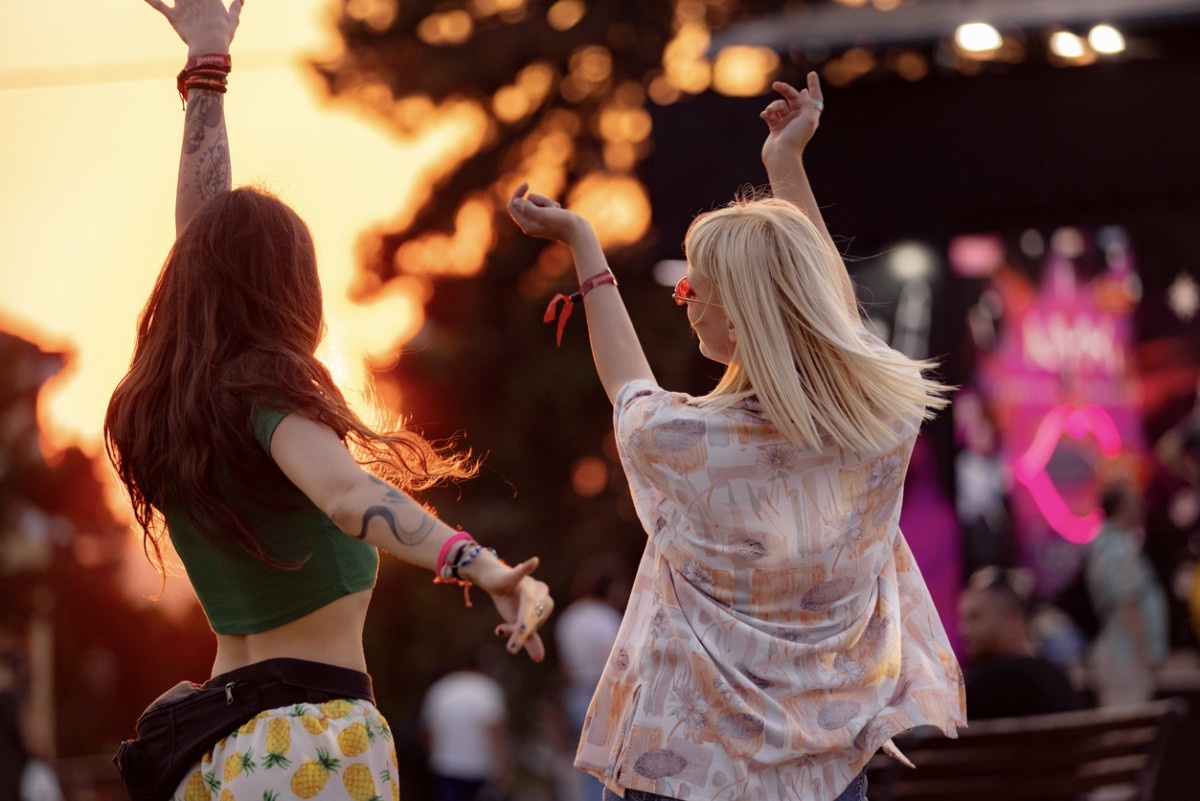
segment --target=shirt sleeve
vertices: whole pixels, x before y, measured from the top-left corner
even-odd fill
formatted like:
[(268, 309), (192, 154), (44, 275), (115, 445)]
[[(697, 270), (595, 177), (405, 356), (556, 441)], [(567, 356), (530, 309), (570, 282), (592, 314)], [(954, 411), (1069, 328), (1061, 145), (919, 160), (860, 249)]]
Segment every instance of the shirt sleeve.
[(252, 412), (251, 417), (253, 432), (256, 440), (266, 453), (270, 455), (270, 443), (274, 432), (279, 424), (289, 412), (282, 409), (269, 408), (256, 406)]

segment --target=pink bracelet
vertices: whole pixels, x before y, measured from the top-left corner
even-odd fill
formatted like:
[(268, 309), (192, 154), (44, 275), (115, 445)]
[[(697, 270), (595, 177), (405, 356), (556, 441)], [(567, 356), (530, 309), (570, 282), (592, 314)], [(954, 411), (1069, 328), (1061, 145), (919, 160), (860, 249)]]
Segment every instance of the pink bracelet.
[(464, 531), (458, 531), (444, 542), (440, 550), (437, 560), (435, 570), (435, 580), (443, 578), (443, 570), (445, 566), (446, 557), (454, 543), (461, 541), (472, 541), (471, 535)]
[(612, 284), (616, 286), (617, 282), (614, 274), (610, 271), (606, 271), (592, 276), (584, 281), (580, 286), (578, 294), (581, 300), (592, 290), (599, 286), (606, 284)]

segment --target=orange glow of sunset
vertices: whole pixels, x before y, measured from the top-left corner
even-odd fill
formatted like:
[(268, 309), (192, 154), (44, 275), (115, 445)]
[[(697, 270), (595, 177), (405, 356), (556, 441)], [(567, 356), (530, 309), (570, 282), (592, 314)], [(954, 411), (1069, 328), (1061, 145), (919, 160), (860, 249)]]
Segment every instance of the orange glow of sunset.
[[(162, 16), (137, 0), (108, 3), (65, 0), (51, 4), (5, 4), (0, 9), (0, 117), (6, 121), (0, 160), (0, 182), (5, 188), (0, 214), (0, 327), (52, 349), (70, 352), (68, 367), (42, 390), (39, 414), (48, 456), (72, 444), (97, 457), (102, 455), (101, 428), (108, 397), (128, 366), (137, 317), (173, 239), (173, 198), (184, 121), (173, 79), (187, 52)], [(336, 59), (340, 44), (328, 21), (334, 10), (323, 0), (259, 0), (246, 6), (236, 40), (226, 106), (235, 184), (253, 183), (277, 193), (309, 223), (317, 246), (330, 333), (320, 353), (365, 419), (378, 419), (366, 398), (370, 364), (388, 364), (422, 325), (430, 274), (470, 275), (480, 270), (491, 241), (491, 199), (466, 202), (457, 217), (458, 231), (414, 240), (424, 252), (405, 259), (404, 276), (365, 290), (356, 262), (364, 230), (405, 226), (436, 184), (485, 142), (489, 119), (476, 103), (460, 99), (438, 106), (418, 98), (395, 104), (394, 114), (407, 116), (406, 137), (326, 97), (304, 61)], [(364, 13), (386, 13), (388, 4), (368, 3)], [(113, 507), (123, 513), (125, 502), (115, 490)]]

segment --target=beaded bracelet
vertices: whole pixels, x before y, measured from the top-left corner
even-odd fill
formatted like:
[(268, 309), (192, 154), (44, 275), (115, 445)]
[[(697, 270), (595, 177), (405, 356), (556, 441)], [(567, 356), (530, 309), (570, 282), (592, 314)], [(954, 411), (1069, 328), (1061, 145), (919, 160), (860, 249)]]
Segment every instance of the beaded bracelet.
[[(543, 318), (543, 323), (552, 323), (557, 316), (556, 346), (560, 347), (563, 331), (575, 304), (580, 302), (590, 292), (597, 287), (607, 284), (612, 284), (615, 288), (617, 284), (615, 276), (611, 271), (606, 270), (591, 277), (582, 282), (577, 292), (567, 295), (560, 293), (556, 294), (549, 303)], [(560, 301), (562, 302), (561, 310), (557, 307)]]
[(466, 568), (482, 552), (486, 550), (494, 556), (498, 556), (494, 548), (486, 548), (478, 544), (476, 544), (465, 557), (453, 564), (451, 571), (453, 578), (461, 581), (459, 573), (460, 569)]

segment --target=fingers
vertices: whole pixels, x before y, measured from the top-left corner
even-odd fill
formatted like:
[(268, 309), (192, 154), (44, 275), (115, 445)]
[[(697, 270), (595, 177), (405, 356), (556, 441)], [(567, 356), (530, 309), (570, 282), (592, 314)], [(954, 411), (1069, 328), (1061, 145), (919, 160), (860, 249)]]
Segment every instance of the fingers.
[(235, 29), (240, 19), (240, 14), (245, 0), (234, 0), (229, 9), (229, 16)]
[(772, 84), (772, 88), (780, 94), (782, 99), (775, 100), (768, 107), (768, 111), (782, 102), (785, 107), (783, 113), (792, 110), (798, 110), (806, 104), (814, 105), (818, 111), (822, 110), (824, 102), (823, 93), (818, 74), (814, 71), (810, 71), (806, 77), (806, 85), (804, 89), (798, 90), (788, 82), (776, 81)]
[(164, 15), (165, 16), (169, 16), (170, 8), (161, 0), (144, 0), (147, 4)]
[(529, 186), (528, 182), (523, 182), (515, 189), (510, 201), (511, 206), (511, 201), (523, 198), (528, 190)]
[(772, 88), (781, 95), (783, 102), (790, 108), (797, 108), (801, 102), (801, 92), (790, 84), (782, 81), (777, 81), (772, 84)]
[(534, 556), (515, 566), (511, 569), (515, 575), (514, 584), (519, 583), (520, 579), (533, 573), (540, 563), (539, 557)]
[(530, 193), (526, 198), (535, 205), (542, 208), (561, 208), (561, 204), (558, 202), (546, 196), (534, 193)]
[(823, 92), (820, 83), (819, 75), (814, 71), (810, 71), (807, 76), (807, 91), (812, 99), (823, 103)]
[(788, 102), (782, 99), (778, 99), (771, 102), (759, 115), (765, 119), (777, 117), (786, 114), (789, 110)]

